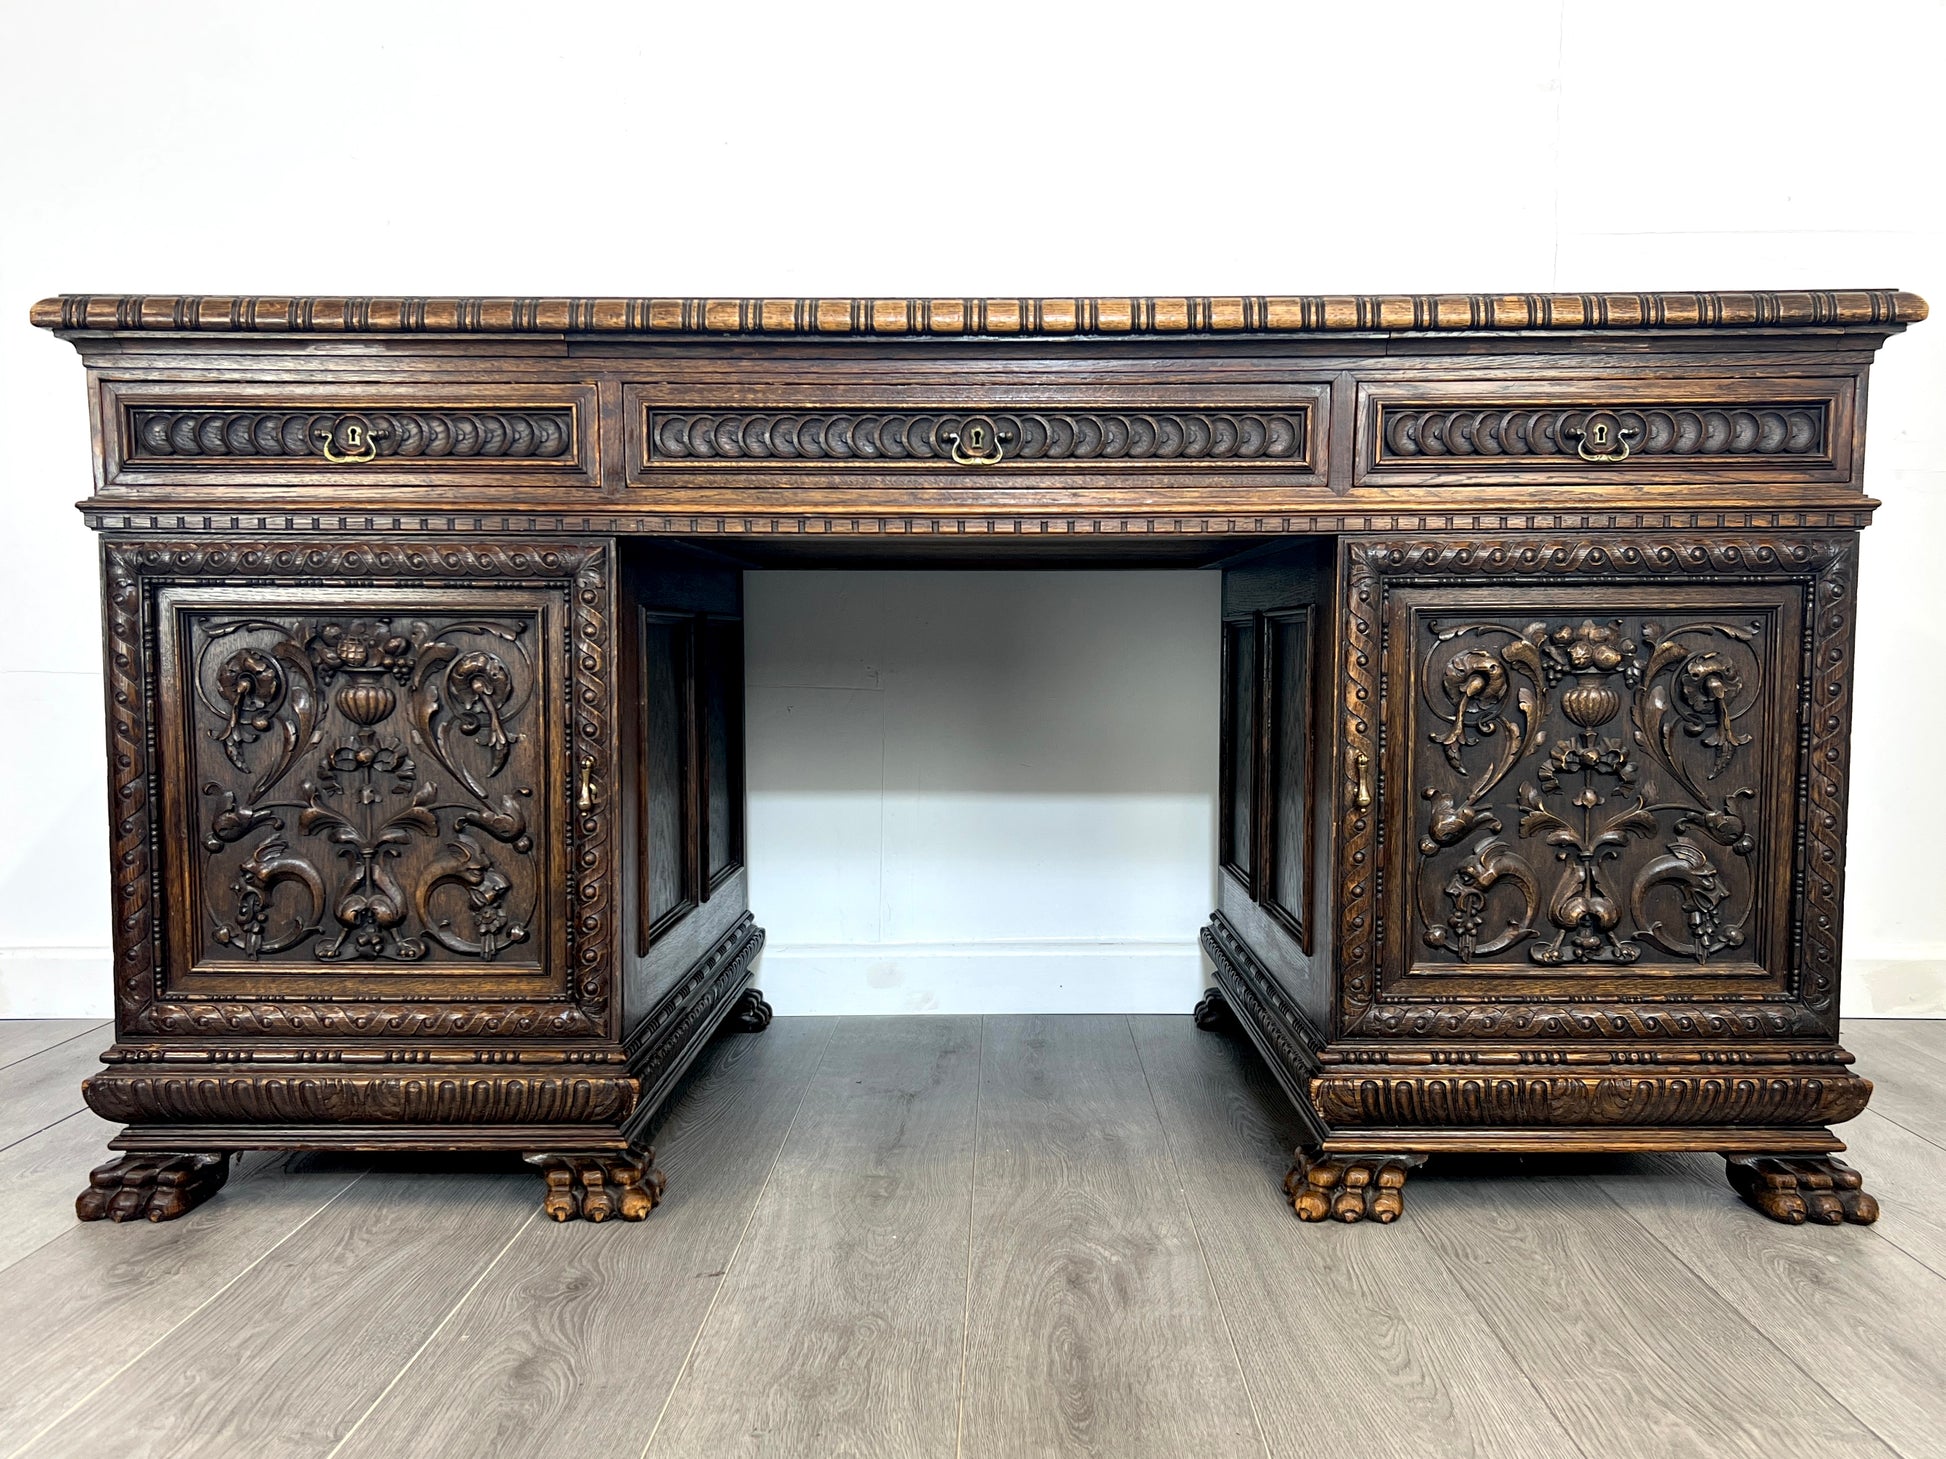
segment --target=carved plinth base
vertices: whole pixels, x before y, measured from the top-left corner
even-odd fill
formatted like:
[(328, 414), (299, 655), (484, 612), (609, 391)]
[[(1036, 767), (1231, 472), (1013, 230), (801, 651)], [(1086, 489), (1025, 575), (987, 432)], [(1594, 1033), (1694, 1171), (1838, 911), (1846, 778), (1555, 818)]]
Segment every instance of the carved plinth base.
[(148, 1153), (125, 1155), (90, 1172), (88, 1188), (76, 1199), (77, 1217), (84, 1221), (107, 1219), (119, 1222), (141, 1218), (156, 1221), (174, 1219), (205, 1201), (224, 1185), (229, 1172), (229, 1155)]
[(556, 1222), (577, 1219), (599, 1222), (615, 1216), (627, 1221), (643, 1220), (659, 1202), (666, 1183), (663, 1174), (653, 1165), (653, 1150), (638, 1154), (599, 1153), (595, 1154), (529, 1153), (524, 1158), (542, 1170), (546, 1183), (543, 1209)]
[(745, 1032), (760, 1032), (769, 1026), (773, 1016), (772, 1009), (759, 989), (752, 987), (744, 990), (728, 1016), (727, 1023), (732, 1027)]
[(1218, 1031), (1228, 1026), (1232, 1017), (1230, 1008), (1221, 990), (1215, 987), (1209, 987), (1191, 1012), (1197, 1028), (1209, 1031)]
[(1315, 1222), (1330, 1219), (1348, 1223), (1369, 1219), (1388, 1225), (1403, 1212), (1402, 1190), (1408, 1171), (1424, 1163), (1423, 1155), (1376, 1155), (1330, 1156), (1298, 1150), (1284, 1185), (1298, 1219)]
[(1866, 1225), (1879, 1218), (1878, 1202), (1862, 1189), (1862, 1176), (1842, 1161), (1824, 1154), (1793, 1157), (1761, 1156), (1726, 1156), (1728, 1180), (1747, 1203), (1774, 1220), (1790, 1224), (1809, 1222), (1834, 1225), (1847, 1221)]

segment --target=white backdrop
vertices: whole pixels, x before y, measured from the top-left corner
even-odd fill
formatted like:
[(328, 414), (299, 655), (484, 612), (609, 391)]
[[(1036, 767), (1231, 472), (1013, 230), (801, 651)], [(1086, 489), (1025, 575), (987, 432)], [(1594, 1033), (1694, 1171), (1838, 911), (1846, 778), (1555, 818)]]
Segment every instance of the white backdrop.
[[(93, 545), (70, 505), (88, 490), (85, 400), (73, 352), (24, 322), (30, 301), (52, 292), (1060, 294), (1901, 286), (1946, 305), (1946, 218), (1937, 181), (1942, 94), (1911, 67), (1946, 44), (1946, 5), (1499, 3), (910, 7), (763, 5), (118, 4), (0, 0), (0, 824), (0, 1015), (105, 1009), (107, 897)], [(914, 623), (881, 612), (884, 583), (768, 574), (751, 579), (753, 887), (776, 940), (763, 976), (779, 1007), (1181, 1007), (1197, 986), (1185, 939), (1207, 901), (1213, 731), (1180, 708), (1208, 702), (1209, 578), (924, 579)], [(1929, 733), (1946, 719), (1946, 313), (1888, 346), (1874, 382), (1868, 489), (1887, 504), (1865, 539), (1846, 969), (1852, 1011), (1946, 1013), (1946, 948)], [(1132, 705), (1155, 733), (1100, 747)], [(1005, 641), (975, 641), (961, 625), (999, 611)], [(1064, 670), (1078, 664), (1094, 694), (1075, 696)]]

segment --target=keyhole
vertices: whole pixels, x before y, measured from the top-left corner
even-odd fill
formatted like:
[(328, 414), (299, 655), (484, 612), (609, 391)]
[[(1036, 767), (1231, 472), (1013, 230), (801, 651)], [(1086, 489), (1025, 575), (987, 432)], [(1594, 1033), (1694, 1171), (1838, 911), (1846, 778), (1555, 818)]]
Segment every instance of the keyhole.
[(977, 453), (983, 453), (985, 449), (985, 438), (983, 425), (972, 424), (967, 427), (967, 443), (970, 450)]
[(354, 450), (362, 448), (363, 444), (363, 431), (361, 425), (350, 423), (345, 426), (345, 434), (348, 447)]
[(1593, 443), (1598, 447), (1605, 447), (1608, 443), (1608, 432), (1606, 423), (1597, 421), (1592, 428)]

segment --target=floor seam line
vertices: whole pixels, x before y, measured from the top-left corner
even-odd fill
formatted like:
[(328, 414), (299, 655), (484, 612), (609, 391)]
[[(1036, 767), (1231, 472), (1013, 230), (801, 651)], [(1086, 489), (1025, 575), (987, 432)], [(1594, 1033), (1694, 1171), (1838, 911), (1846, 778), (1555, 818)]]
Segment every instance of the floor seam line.
[(326, 1455), (324, 1459), (334, 1459), (367, 1419), (385, 1399), (470, 1298), (514, 1243), (528, 1228), (539, 1214), (539, 1210), (530, 1210), (492, 1259), (487, 1263), (404, 1363)]
[[(110, 1026), (109, 1021), (104, 1021), (74, 1034), (67, 1038), (20, 1056), (0, 1065), (0, 1072), (13, 1068), (30, 1060), (55, 1051), (79, 1039), (85, 1038)], [(36, 1020), (19, 1020), (25, 1022), (31, 1022)]]
[(761, 1208), (778, 1165), (784, 1157), (810, 1089), (825, 1063), (840, 1020), (834, 1018), (816, 1063), (803, 1082), (791, 1117), (748, 1212), (735, 1244), (718, 1278), (709, 1303), (698, 1323), (681, 1365), (664, 1399), (638, 1458), (646, 1459), (676, 1394), (687, 1377), (697, 1348), (718, 1303), (757, 1213)]
[(24, 1453), (59, 1424), (93, 1398), (178, 1330), (219, 1299), (244, 1277), (369, 1175), (369, 1170), (361, 1172), (243, 1267), (181, 1319), (159, 1334), (145, 1347), (103, 1378), (100, 1382), (29, 1437), (20, 1447), (10, 1452), (8, 1459)]
[(1476, 1319), (1478, 1328), (1490, 1334), (1513, 1372), (1526, 1384), (1537, 1408), (1546, 1413), (1556, 1428), (1582, 1459), (1589, 1459), (1588, 1452), (1560, 1414), (1541, 1391), (1519, 1354), (1509, 1345), (1487, 1312), (1467, 1294), (1439, 1245), (1421, 1232), (1413, 1231), (1412, 1235), (1443, 1271), (1448, 1289), (1456, 1297), (1462, 1298)]
[(1164, 1152), (1177, 1181), (1178, 1198), (1196, 1244), (1208, 1287), (1226, 1337), (1231, 1347), (1240, 1380), (1266, 1459), (1273, 1459), (1266, 1426), (1260, 1409), (1220, 1290), (1215, 1282), (1207, 1245), (1202, 1236), (1193, 1205), (1188, 1196), (1187, 1185), (1152, 1081), (1147, 1073), (1146, 1064), (1133, 1023), (1133, 1016), (1124, 1014), (1124, 1021), (1162, 1138)]
[[(1871, 1114), (1936, 1149), (1946, 1150), (1946, 1142), (1932, 1137), (1919, 1130), (1915, 1129), (1882, 1110), (1873, 1110), (1868, 1107), (1862, 1114)], [(1845, 1153), (1851, 1153), (1848, 1149)]]
[(1868, 1434), (1874, 1437), (1894, 1455), (1902, 1455), (1902, 1451), (1861, 1417), (1840, 1397), (1823, 1384), (1765, 1329), (1753, 1320), (1735, 1300), (1670, 1244), (1666, 1242), (1628, 1206), (1614, 1195), (1601, 1180), (1595, 1179), (1588, 1182), (1628, 1220), (1647, 1236), (1651, 1243), (1670, 1257), (1751, 1330), (1792, 1369), (1798, 1372), (1830, 1402)]
[(979, 1017), (979, 1045), (976, 1069), (976, 1102), (968, 1202), (965, 1293), (963, 1298), (962, 1355), (956, 1418), (955, 1459), (963, 1454), (964, 1423), (967, 1380), (970, 1361), (970, 1313), (973, 1282), (975, 1216), (978, 1187), (977, 1167), (982, 1128), (985, 1062), (985, 1039), (987, 1016)]

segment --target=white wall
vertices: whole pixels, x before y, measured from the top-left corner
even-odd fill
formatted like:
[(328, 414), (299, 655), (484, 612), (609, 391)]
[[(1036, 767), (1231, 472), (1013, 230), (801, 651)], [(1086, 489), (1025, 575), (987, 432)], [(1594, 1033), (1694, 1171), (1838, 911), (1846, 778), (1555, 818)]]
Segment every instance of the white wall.
[[(1923, 67), (1946, 43), (1946, 5), (1801, 3), (1201, 4), (1192, 7), (747, 5), (125, 4), (0, 2), (0, 473), (0, 951), (0, 1013), (100, 1011), (106, 1005), (107, 908), (93, 547), (69, 504), (87, 491), (87, 430), (79, 368), (67, 347), (24, 324), (29, 302), (54, 291), (986, 294), (1906, 286), (1940, 303), (1943, 316), (1889, 345), (1874, 383), (1868, 488), (1887, 505), (1865, 542), (1848, 934), (1848, 1004), (1857, 1010), (1946, 1012), (1946, 935), (1935, 913), (1946, 887), (1924, 803), (1932, 728), (1946, 721), (1946, 410), (1946, 220), (1936, 179), (1941, 95)], [(836, 930), (792, 909), (805, 940), (864, 942), (881, 935), (933, 945), (965, 937), (1148, 939), (1146, 924), (1078, 885), (1061, 903), (1085, 918), (965, 924), (970, 903), (873, 884), (862, 872), (834, 893), (836, 905), (880, 913)], [(1118, 952), (1102, 978), (1034, 976), (1015, 1005), (1112, 1007), (1147, 983)], [(898, 801), (887, 797), (887, 861), (952, 840), (945, 822), (893, 835)], [(813, 687), (868, 656), (869, 621), (799, 678)], [(1088, 784), (1089, 757), (1047, 739), (1043, 786)], [(919, 960), (901, 953), (898, 988), (867, 988), (877, 1007), (925, 998)], [(1124, 782), (1089, 798), (1101, 828), (1144, 813)], [(752, 869), (774, 903), (793, 879), (780, 842)], [(1029, 808), (1000, 802), (994, 846), (1023, 834)], [(845, 779), (835, 758), (791, 768), (801, 787)], [(1088, 588), (1076, 589), (1072, 633), (1100, 632)], [(790, 808), (765, 789), (757, 832)], [(1009, 872), (996, 856), (976, 868), (987, 891)], [(1169, 897), (1190, 898), (1192, 867), (1182, 858)]]

